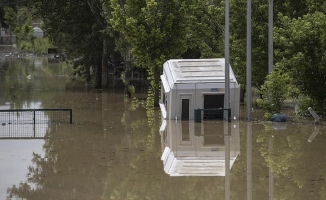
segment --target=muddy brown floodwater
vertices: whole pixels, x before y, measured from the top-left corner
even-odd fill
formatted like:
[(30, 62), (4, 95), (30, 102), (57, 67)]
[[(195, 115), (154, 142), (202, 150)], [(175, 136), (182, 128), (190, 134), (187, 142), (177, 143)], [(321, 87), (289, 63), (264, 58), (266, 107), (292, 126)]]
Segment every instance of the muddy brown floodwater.
[[(274, 123), (259, 121), (249, 122), (245, 121), (196, 123), (181, 121), (164, 121), (165, 131), (160, 131), (162, 123), (159, 110), (146, 110), (146, 94), (136, 89), (136, 100), (124, 100), (122, 89), (96, 89), (73, 81), (67, 76), (70, 72), (69, 67), (62, 64), (49, 64), (44, 58), (30, 58), (11, 60), (11, 65), (7, 58), (2, 57), (2, 64), (0, 68), (0, 110), (9, 109), (72, 108), (72, 123), (36, 123), (35, 125), (27, 123), (10, 124), (4, 114), (0, 114), (0, 199), (76, 199), (80, 200), (115, 199), (187, 200), (192, 199), (236, 200), (267, 199), (326, 199), (326, 132), (325, 121), (320, 126), (309, 123)], [(49, 112), (43, 112), (42, 117), (49, 121), (55, 119)], [(69, 114), (63, 114), (68, 122)], [(20, 119), (25, 117), (20, 115), (15, 117)]]

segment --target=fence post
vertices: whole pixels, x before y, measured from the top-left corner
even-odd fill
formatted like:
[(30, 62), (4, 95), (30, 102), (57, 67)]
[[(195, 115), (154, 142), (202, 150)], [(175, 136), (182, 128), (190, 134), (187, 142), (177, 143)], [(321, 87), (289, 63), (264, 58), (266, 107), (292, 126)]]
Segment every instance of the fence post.
[(35, 120), (36, 122), (35, 115), (35, 109), (33, 112), (33, 118), (34, 128), (35, 126)]
[(228, 111), (228, 122), (231, 122), (231, 108), (229, 108)]
[(195, 122), (197, 123), (201, 123), (201, 111), (198, 107), (198, 109), (195, 109)]
[(72, 124), (72, 108), (70, 108), (70, 124)]
[(320, 117), (318, 116), (314, 110), (310, 107), (309, 106), (308, 110), (312, 116), (313, 116), (315, 120), (315, 124), (319, 124)]

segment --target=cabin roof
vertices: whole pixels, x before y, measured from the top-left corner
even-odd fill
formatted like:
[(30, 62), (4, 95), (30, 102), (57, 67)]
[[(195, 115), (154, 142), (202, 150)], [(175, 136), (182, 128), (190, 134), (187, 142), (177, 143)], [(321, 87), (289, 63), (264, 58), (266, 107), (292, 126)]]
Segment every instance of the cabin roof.
[[(164, 63), (164, 71), (166, 75), (168, 80), (170, 85), (180, 83), (208, 82), (212, 83), (225, 82), (225, 58), (219, 58), (217, 59), (173, 59), (169, 60)], [(230, 83), (234, 82), (237, 83), (237, 81), (231, 66), (229, 71), (230, 77)]]

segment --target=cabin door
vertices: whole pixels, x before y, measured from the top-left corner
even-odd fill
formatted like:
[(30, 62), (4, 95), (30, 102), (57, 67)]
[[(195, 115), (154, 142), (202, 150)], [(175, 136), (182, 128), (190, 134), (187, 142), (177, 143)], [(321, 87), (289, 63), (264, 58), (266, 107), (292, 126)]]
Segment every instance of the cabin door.
[[(220, 108), (223, 109), (224, 107), (224, 94), (216, 94), (212, 95), (204, 95), (204, 109), (216, 109)], [(204, 118), (209, 119), (223, 119), (223, 110), (221, 111), (205, 111), (204, 114)]]

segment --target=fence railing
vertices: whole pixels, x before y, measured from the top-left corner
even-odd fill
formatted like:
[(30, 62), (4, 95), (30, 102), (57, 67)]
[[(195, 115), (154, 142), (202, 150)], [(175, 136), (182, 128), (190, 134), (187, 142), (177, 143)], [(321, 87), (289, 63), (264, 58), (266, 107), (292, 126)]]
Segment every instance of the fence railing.
[(70, 108), (68, 109), (16, 109), (0, 110), (0, 125), (5, 126), (5, 125), (18, 124), (32, 124), (57, 123), (68, 123), (72, 124), (72, 109)]
[(228, 109), (195, 109), (195, 121), (196, 123), (200, 123), (203, 121), (220, 120), (226, 120), (229, 122), (231, 122), (231, 110), (230, 108)]

